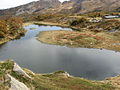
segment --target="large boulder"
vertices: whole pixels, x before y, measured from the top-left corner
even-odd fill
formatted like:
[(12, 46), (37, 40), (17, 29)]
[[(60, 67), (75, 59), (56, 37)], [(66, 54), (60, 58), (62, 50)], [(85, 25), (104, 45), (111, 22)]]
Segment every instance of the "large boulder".
[(26, 77), (31, 78), (20, 66), (16, 63), (14, 63), (14, 66), (13, 71), (19, 74), (26, 76)]
[(7, 74), (10, 79), (11, 79), (10, 84), (11, 86), (9, 90), (30, 90), (24, 83), (20, 82), (13, 77), (11, 75)]

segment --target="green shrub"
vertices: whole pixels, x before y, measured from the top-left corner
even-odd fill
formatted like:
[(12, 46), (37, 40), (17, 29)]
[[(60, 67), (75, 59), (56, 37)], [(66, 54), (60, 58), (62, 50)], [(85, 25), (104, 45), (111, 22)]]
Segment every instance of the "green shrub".
[(95, 12), (87, 14), (88, 17), (92, 17), (93, 18), (98, 17), (102, 17), (106, 14), (103, 12)]
[(5, 33), (1, 31), (0, 32), (0, 38), (5, 38)]
[(74, 20), (70, 23), (71, 26), (75, 26), (79, 24), (86, 23), (88, 23), (88, 20), (85, 18), (82, 18)]

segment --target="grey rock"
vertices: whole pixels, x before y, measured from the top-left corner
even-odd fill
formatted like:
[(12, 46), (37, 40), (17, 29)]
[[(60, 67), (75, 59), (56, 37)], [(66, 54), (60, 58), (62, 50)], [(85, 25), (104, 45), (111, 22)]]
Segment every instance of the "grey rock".
[(20, 66), (16, 63), (14, 63), (14, 66), (13, 71), (19, 73), (17, 74), (21, 74), (29, 78), (31, 78)]
[(11, 86), (9, 90), (30, 90), (24, 83), (20, 82), (10, 75), (8, 74), (7, 73), (8, 77), (12, 80), (10, 82)]

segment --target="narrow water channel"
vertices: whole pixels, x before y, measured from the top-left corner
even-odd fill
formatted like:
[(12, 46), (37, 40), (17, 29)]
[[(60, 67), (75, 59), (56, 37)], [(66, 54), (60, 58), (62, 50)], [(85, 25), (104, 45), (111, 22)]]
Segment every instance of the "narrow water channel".
[[(108, 50), (91, 49), (83, 48), (70, 48), (63, 46), (50, 45), (44, 44), (36, 40), (36, 36), (40, 31), (59, 30), (72, 30), (68, 28), (63, 28), (55, 26), (42, 26), (34, 25), (30, 25), (24, 28), (27, 30), (27, 31), (26, 35), (17, 40), (9, 41), (9, 42), (5, 44), (0, 46), (0, 60), (7, 60), (8, 58), (12, 59), (16, 62), (21, 66), (29, 69), (37, 73), (49, 73), (54, 72), (58, 70), (62, 70), (66, 71), (72, 75), (78, 77), (82, 77), (93, 80), (102, 80), (106, 78), (107, 77), (115, 76), (119, 74), (120, 74), (120, 53)], [(30, 28), (35, 28), (34, 30), (30, 30)]]

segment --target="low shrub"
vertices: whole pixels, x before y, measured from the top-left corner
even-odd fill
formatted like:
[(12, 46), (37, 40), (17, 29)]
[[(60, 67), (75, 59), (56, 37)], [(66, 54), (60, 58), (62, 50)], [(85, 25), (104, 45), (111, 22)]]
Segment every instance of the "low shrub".
[(5, 38), (5, 33), (1, 31), (0, 32), (0, 38)]
[(70, 24), (71, 26), (75, 26), (79, 24), (86, 23), (90, 22), (85, 18), (81, 18), (79, 19), (73, 20)]

